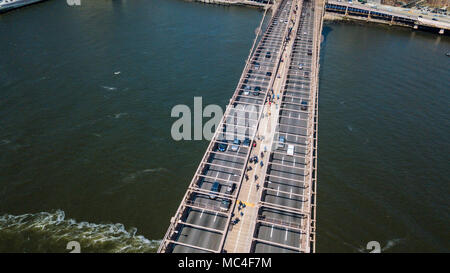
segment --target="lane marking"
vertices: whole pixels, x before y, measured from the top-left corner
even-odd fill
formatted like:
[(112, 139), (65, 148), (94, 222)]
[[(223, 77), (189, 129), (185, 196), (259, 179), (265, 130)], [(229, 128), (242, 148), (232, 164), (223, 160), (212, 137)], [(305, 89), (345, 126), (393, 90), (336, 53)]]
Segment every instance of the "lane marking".
[(201, 219), (204, 212), (204, 210), (203, 208), (200, 216)]
[(273, 231), (273, 227), (274, 227), (272, 224), (271, 229), (270, 238), (272, 238)]

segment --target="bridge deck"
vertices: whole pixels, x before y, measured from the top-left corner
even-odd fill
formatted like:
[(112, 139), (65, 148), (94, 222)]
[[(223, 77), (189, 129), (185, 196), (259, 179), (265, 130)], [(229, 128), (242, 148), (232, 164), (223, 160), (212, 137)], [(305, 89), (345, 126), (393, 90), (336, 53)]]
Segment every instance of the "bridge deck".
[[(316, 93), (318, 44), (320, 37), (317, 33), (322, 14), (315, 17), (311, 1), (283, 0), (275, 11), (265, 31), (248, 59), (236, 89), (219, 126), (204, 155), (197, 170), (160, 246), (158, 252), (301, 252), (310, 251), (311, 203), (316, 199), (312, 197), (312, 169), (315, 129)], [(261, 158), (263, 165), (254, 165), (254, 169), (248, 170), (249, 158), (262, 153), (269, 155)], [(251, 140), (250, 145), (241, 144), (232, 148), (234, 138)], [(295, 145), (293, 156), (286, 155), (287, 145)], [(267, 101), (269, 96), (279, 96), (280, 100), (270, 105)], [(245, 214), (241, 215), (241, 206), (235, 205), (241, 201), (246, 202)], [(212, 186), (217, 181), (221, 186), (218, 192), (211, 192)], [(284, 148), (278, 145), (280, 135), (285, 137)], [(236, 186), (233, 192), (226, 192), (231, 183)], [(259, 181), (264, 181), (261, 191), (254, 185), (259, 185)], [(230, 202), (229, 208), (223, 207), (224, 199)], [(242, 220), (235, 225), (230, 223), (237, 218)], [(303, 66), (302, 71), (297, 68), (301, 62)], [(303, 101), (307, 103), (306, 110), (302, 105)]]

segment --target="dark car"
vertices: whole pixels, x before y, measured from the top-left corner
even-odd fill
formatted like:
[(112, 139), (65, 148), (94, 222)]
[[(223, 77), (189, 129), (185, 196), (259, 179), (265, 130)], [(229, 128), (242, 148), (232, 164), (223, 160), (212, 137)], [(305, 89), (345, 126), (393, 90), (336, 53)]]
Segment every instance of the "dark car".
[(223, 139), (225, 140), (222, 140), (220, 141), (224, 143), (219, 143), (218, 146), (218, 150), (222, 152), (226, 151), (227, 149), (228, 143), (227, 145), (227, 140)]
[(267, 52), (265, 57), (267, 58), (271, 58), (271, 52), (269, 52), (271, 51)]
[(301, 101), (301, 110), (307, 110), (308, 102), (306, 101)]
[(249, 138), (245, 138), (243, 142), (243, 146), (245, 146), (249, 147), (250, 145), (250, 139)]
[(209, 195), (210, 199), (214, 199), (218, 196), (217, 195), (216, 193), (220, 192), (221, 184), (218, 182), (214, 182), (210, 189), (212, 193)]
[(272, 72), (266, 72), (267, 77), (268, 76), (271, 76), (272, 74)]
[(307, 55), (311, 56), (312, 55), (312, 51), (313, 50), (309, 49), (308, 48)]
[(254, 88), (253, 94), (254, 96), (258, 96), (260, 91), (261, 91), (261, 87), (257, 86)]

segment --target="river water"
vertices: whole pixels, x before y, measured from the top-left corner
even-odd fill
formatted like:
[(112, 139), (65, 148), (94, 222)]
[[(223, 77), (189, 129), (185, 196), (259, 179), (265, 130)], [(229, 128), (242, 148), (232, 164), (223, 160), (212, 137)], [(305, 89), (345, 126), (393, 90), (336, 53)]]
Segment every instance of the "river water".
[[(82, 1), (79, 7), (68, 6), (64, 1), (49, 1), (0, 15), (0, 252), (65, 252), (67, 241), (79, 241), (83, 252), (155, 252), (207, 146), (207, 141), (173, 141), (169, 132), (175, 119), (170, 116), (172, 107), (183, 103), (193, 108), (194, 96), (202, 96), (204, 106), (211, 104), (225, 105), (234, 91), (263, 12), (251, 8), (215, 6), (176, 0)], [(450, 37), (394, 28), (325, 23), (321, 59), (319, 103), (319, 163), (317, 252), (365, 252), (368, 241), (378, 241), (385, 252), (449, 252), (449, 140), (450, 59), (444, 55), (450, 48)]]

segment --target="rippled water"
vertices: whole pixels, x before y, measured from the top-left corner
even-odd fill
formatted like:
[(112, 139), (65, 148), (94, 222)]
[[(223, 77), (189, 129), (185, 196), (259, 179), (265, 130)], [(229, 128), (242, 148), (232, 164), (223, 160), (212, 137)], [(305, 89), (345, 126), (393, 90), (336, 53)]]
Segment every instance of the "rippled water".
[[(225, 105), (232, 94), (242, 69), (262, 13), (254, 9), (206, 5), (175, 0), (83, 1), (81, 7), (69, 7), (62, 1), (51, 1), (0, 15), (0, 182), (0, 251), (47, 252), (64, 252), (68, 241), (78, 240), (84, 252), (131, 252), (154, 251), (163, 236), (207, 145), (206, 141), (175, 142), (170, 138), (171, 108), (178, 104), (193, 105), (193, 96), (203, 96), (203, 105), (212, 104)], [(418, 32), (380, 27), (326, 24), (320, 73), (318, 221), (317, 248), (319, 252), (364, 251), (367, 241), (378, 240), (385, 251), (449, 251), (447, 231), (449, 224), (448, 150), (450, 59), (442, 54), (450, 50), (449, 38)]]

